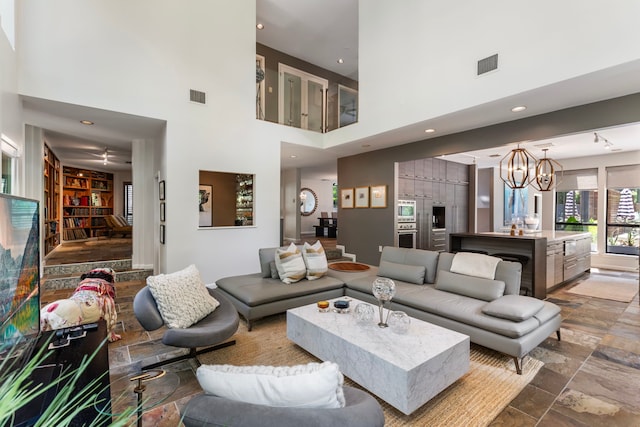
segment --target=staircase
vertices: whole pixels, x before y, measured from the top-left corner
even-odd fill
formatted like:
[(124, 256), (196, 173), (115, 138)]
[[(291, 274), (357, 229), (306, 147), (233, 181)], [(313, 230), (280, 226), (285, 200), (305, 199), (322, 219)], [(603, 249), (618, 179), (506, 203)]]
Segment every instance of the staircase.
[(140, 280), (145, 280), (148, 276), (153, 275), (153, 270), (149, 269), (133, 269), (131, 259), (124, 259), (120, 260), (98, 261), (70, 264), (65, 264), (45, 266), (43, 270), (43, 276), (41, 282), (41, 291), (49, 291), (63, 289), (75, 289), (80, 281), (80, 276), (95, 268), (112, 268), (115, 272), (116, 283)]

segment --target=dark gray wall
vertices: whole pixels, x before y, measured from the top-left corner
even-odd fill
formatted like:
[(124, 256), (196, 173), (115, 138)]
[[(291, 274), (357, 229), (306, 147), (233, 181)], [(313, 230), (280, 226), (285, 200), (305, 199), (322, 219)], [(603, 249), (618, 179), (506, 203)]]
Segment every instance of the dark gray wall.
[(338, 181), (340, 188), (353, 188), (361, 186), (387, 185), (387, 209), (339, 209), (340, 226), (338, 237), (338, 243), (346, 246), (347, 252), (356, 254), (358, 261), (377, 265), (379, 261), (379, 245), (394, 245), (394, 172), (395, 162), (434, 157), (440, 155), (496, 147), (521, 141), (546, 139), (559, 136), (640, 121), (640, 92), (631, 95), (556, 111), (549, 113), (412, 143), (390, 148), (338, 159)]

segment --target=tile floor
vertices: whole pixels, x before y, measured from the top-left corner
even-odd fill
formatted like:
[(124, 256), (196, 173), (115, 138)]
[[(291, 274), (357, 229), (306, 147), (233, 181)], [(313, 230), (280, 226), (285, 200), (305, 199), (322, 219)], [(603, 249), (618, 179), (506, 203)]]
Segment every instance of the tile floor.
[[(534, 379), (490, 425), (497, 426), (640, 426), (640, 304), (637, 294), (630, 304), (571, 294), (566, 291), (587, 276), (582, 277), (552, 293), (547, 298), (563, 308), (562, 341), (558, 342), (553, 335), (530, 354), (546, 363)], [(142, 329), (133, 315), (132, 302), (135, 294), (145, 283), (141, 281), (117, 283), (117, 303), (123, 339), (109, 345), (111, 380), (126, 374), (138, 371), (142, 365), (174, 353), (175, 349), (163, 345), (159, 342), (163, 330), (148, 333)], [(196, 367), (195, 361), (184, 361), (164, 367), (180, 376), (181, 384), (165, 404), (147, 413), (143, 420), (145, 426), (179, 426), (179, 409), (194, 394), (201, 391), (193, 373)], [(633, 279), (638, 283), (638, 273), (618, 272), (592, 269), (591, 275), (626, 277)], [(63, 291), (43, 292), (43, 303), (66, 296)], [(260, 330), (257, 323), (256, 334)]]

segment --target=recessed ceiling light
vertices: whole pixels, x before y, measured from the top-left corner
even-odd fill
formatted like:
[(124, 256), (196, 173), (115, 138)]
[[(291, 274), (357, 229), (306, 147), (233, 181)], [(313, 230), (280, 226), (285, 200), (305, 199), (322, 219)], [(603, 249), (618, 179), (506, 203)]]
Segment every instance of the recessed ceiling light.
[(93, 125), (94, 123), (93, 121), (85, 120), (80, 120), (80, 124), (81, 123), (85, 125)]
[(343, 58), (339, 58), (337, 61), (338, 64), (343, 64), (344, 62)]
[(427, 128), (429, 129), (425, 129), (425, 133), (431, 133), (435, 132), (435, 129), (431, 128)]
[(520, 106), (516, 106), (511, 109), (512, 112), (518, 112), (526, 110), (527, 107), (522, 105)]
[(258, 23), (256, 26), (257, 29), (260, 30), (264, 29), (264, 25), (262, 23)]
[(290, 158), (297, 158), (297, 156), (295, 155), (290, 155)]

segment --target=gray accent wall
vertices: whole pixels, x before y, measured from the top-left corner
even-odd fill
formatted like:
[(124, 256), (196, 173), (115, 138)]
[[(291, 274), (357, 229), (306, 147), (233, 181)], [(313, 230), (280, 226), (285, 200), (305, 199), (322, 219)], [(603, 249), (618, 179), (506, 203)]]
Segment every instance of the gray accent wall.
[(395, 163), (473, 150), (484, 149), (515, 143), (519, 141), (538, 140), (608, 127), (640, 122), (640, 93), (583, 105), (458, 133), (437, 137), (393, 147), (338, 159), (338, 181), (340, 189), (366, 186), (387, 185), (387, 209), (343, 209), (339, 206), (340, 225), (338, 235), (338, 244), (345, 246), (348, 252), (356, 254), (358, 262), (379, 265), (379, 246), (394, 246)]

